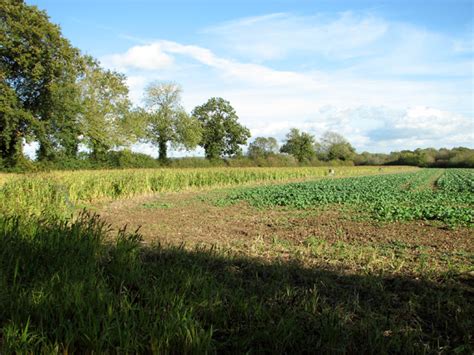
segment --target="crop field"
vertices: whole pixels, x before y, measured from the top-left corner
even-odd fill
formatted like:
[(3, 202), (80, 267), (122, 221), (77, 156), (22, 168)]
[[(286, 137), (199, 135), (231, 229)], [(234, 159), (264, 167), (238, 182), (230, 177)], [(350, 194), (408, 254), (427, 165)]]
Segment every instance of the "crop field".
[(81, 353), (85, 352), (156, 353), (394, 353), (471, 354), (474, 350), (474, 171), (469, 169), (424, 169), (401, 167), (335, 167), (335, 176), (328, 176), (328, 167), (314, 168), (236, 168), (57, 172), (28, 175), (0, 175), (0, 353)]
[[(127, 198), (138, 195), (187, 190), (195, 190), (257, 183), (320, 178), (328, 175), (328, 167), (316, 168), (213, 168), (191, 169), (143, 169), (58, 172), (17, 175), (0, 174), (0, 198), (3, 202), (0, 208), (0, 213), (12, 215), (16, 214), (27, 215), (69, 215), (78, 207), (94, 201), (109, 199)], [(386, 173), (398, 172), (417, 169), (406, 167), (338, 167), (336, 173), (338, 177), (378, 174), (382, 171)]]
[[(468, 170), (460, 170), (443, 172), (439, 170), (434, 169), (418, 172), (395, 175), (340, 179), (265, 187), (242, 190), (232, 194), (228, 198), (229, 202), (243, 200), (257, 207), (286, 206), (302, 208), (332, 204), (343, 204), (359, 206), (368, 212), (373, 219), (385, 221), (414, 220), (431, 220), (443, 222), (452, 226), (461, 225), (472, 226), (474, 222), (474, 174)], [(429, 183), (436, 181), (434, 187)]]

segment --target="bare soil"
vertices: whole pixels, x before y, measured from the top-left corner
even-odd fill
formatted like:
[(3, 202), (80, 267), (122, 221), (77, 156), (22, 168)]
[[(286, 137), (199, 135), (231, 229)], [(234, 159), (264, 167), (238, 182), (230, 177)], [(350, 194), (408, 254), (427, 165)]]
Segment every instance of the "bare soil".
[(133, 199), (114, 201), (95, 206), (95, 210), (116, 230), (126, 225), (129, 230), (139, 228), (145, 243), (160, 242), (166, 244), (208, 244), (227, 245), (237, 241), (245, 242), (258, 239), (270, 243), (277, 238), (297, 245), (305, 242), (308, 238), (313, 237), (332, 243), (340, 241), (361, 244), (379, 244), (401, 243), (408, 248), (424, 248), (431, 253), (438, 253), (464, 251), (468, 253), (474, 252), (474, 247), (472, 230), (467, 228), (450, 229), (420, 221), (397, 223), (380, 223), (364, 220), (357, 220), (351, 212), (335, 206), (319, 210), (257, 209), (244, 203), (228, 206), (217, 206), (207, 200), (202, 192), (182, 192), (165, 194), (158, 196), (137, 197)]

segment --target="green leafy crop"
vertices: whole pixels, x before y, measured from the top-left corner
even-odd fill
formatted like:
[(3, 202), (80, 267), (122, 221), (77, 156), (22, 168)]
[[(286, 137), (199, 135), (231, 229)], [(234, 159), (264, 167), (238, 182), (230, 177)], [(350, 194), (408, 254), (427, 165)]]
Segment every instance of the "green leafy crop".
[(227, 196), (227, 202), (247, 201), (252, 205), (258, 207), (285, 206), (304, 209), (331, 204), (341, 204), (352, 205), (369, 213), (373, 219), (384, 221), (415, 220), (437, 220), (451, 226), (461, 225), (466, 226), (472, 226), (474, 221), (474, 171), (467, 169), (454, 169), (445, 171), (437, 169), (428, 169), (417, 172), (378, 176), (356, 177), (340, 179), (327, 179), (316, 181), (236, 190)]

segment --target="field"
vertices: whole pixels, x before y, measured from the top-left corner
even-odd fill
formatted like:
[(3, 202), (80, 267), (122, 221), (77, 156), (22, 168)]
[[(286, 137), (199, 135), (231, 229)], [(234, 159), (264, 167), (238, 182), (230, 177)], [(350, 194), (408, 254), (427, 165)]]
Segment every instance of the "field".
[(0, 175), (0, 353), (21, 352), (142, 352), (165, 353), (241, 352), (294, 353), (472, 353), (474, 328), (474, 246), (472, 229), (474, 225), (474, 171), (467, 169), (417, 169), (402, 167), (335, 167), (335, 176), (328, 176), (328, 168), (206, 169), (57, 172), (32, 175)]
[[(16, 175), (0, 174), (0, 198), (4, 202), (0, 208), (1, 213), (9, 215), (55, 215), (68, 216), (81, 205), (86, 206), (91, 202), (108, 199), (128, 198), (138, 195), (154, 194), (164, 192), (205, 189), (258, 183), (308, 179), (328, 176), (328, 167), (318, 168), (213, 168), (191, 169), (143, 169), (83, 171), (40, 173), (24, 175)], [(365, 175), (384, 173), (396, 172), (417, 169), (404, 167), (386, 167), (382, 168), (372, 167), (337, 167), (337, 177)]]

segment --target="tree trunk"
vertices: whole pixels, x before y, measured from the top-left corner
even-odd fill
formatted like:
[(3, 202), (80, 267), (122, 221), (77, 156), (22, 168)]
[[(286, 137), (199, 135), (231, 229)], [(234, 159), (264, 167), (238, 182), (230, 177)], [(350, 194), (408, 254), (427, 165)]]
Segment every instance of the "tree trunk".
[(10, 139), (6, 140), (1, 139), (0, 144), (0, 157), (5, 165), (9, 167), (15, 167), (23, 157), (23, 141), (21, 133), (18, 131), (11, 135)]
[(165, 141), (160, 141), (159, 144), (159, 160), (163, 162), (166, 162), (167, 160), (167, 142)]

